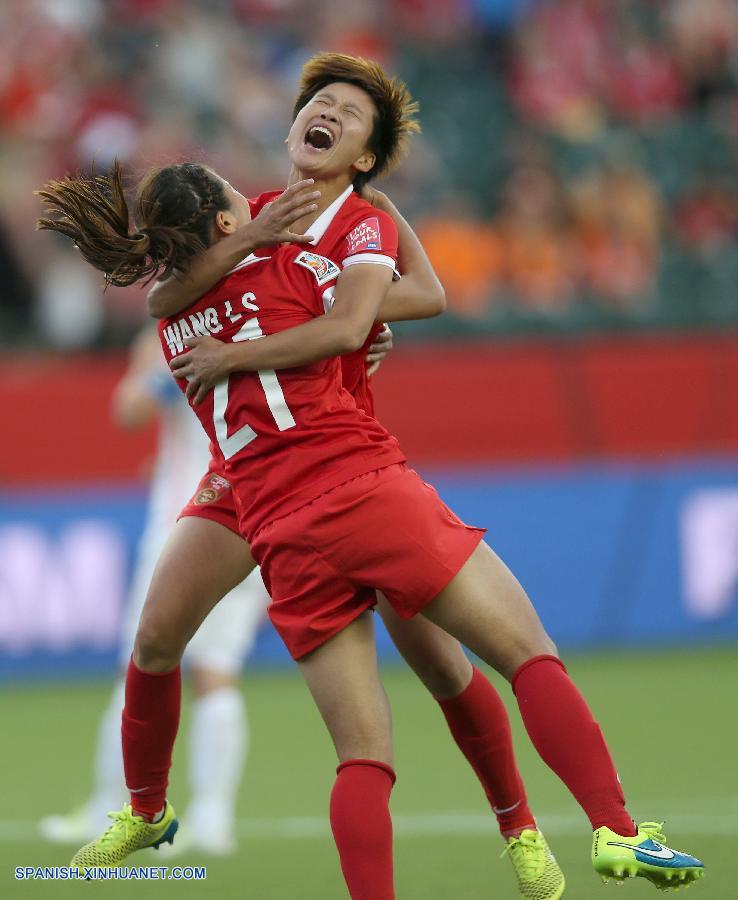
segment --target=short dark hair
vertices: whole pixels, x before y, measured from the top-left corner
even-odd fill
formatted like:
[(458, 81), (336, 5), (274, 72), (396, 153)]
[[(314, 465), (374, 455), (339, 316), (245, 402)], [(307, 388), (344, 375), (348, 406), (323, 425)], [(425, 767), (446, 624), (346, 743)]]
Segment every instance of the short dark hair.
[(377, 111), (372, 132), (368, 142), (368, 149), (377, 157), (373, 167), (368, 173), (358, 172), (354, 180), (354, 186), (358, 191), (371, 179), (392, 170), (400, 161), (406, 151), (410, 134), (421, 132), (416, 116), (420, 105), (413, 99), (404, 83), (395, 77), (389, 77), (377, 62), (344, 54), (323, 52), (313, 57), (303, 67), (300, 80), (300, 91), (294, 104), (293, 119), (316, 94), (330, 84), (338, 82), (353, 84), (367, 93), (374, 103)]

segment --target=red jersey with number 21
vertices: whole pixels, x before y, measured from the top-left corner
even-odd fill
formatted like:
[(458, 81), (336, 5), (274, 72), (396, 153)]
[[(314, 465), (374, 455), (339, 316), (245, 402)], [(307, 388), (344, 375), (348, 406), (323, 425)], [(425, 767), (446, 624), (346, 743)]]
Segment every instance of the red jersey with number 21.
[[(241, 532), (249, 541), (262, 525), (295, 510), (326, 491), (361, 474), (405, 460), (397, 441), (378, 422), (358, 408), (352, 396), (342, 386), (341, 361), (336, 358), (295, 369), (234, 374), (220, 384), (194, 409), (212, 443), (215, 454), (221, 456), (237, 502)], [(341, 270), (332, 260), (295, 245), (283, 245), (267, 257), (250, 257), (188, 309), (160, 322), (160, 337), (167, 361), (186, 350), (184, 343), (188, 336), (208, 334), (224, 342), (252, 340), (290, 328), (323, 314), (330, 303), (330, 290)], [(397, 237), (391, 242), (392, 221), (388, 218), (386, 246), (381, 255), (395, 257)]]

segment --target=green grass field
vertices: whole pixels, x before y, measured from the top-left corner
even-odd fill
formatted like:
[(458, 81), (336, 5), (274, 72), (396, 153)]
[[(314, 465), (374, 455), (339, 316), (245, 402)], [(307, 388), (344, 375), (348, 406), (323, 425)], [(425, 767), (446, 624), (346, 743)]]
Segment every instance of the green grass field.
[[(42, 843), (34, 835), (35, 820), (46, 813), (65, 811), (85, 797), (97, 718), (107, 698), (106, 685), (68, 684), (31, 686), (2, 692), (2, 790), (4, 815), (0, 816), (0, 898), (120, 898), (140, 895), (205, 900), (329, 900), (346, 897), (327, 823), (327, 801), (334, 769), (332, 749), (297, 673), (248, 675), (244, 680), (252, 729), (252, 752), (239, 799), (240, 852), (228, 860), (189, 857), (166, 861), (170, 864), (206, 864), (207, 881), (126, 883), (16, 882), (12, 872), (20, 865), (66, 865), (71, 853)], [(697, 900), (733, 900), (738, 897), (738, 878), (732, 876), (738, 842), (738, 759), (736, 749), (736, 686), (738, 648), (573, 657), (568, 666), (588, 698), (607, 735), (627, 793), (632, 813), (641, 820), (665, 819), (671, 844), (705, 859), (709, 874), (686, 895)], [(502, 848), (476, 780), (451, 741), (437, 708), (405, 669), (386, 670), (386, 683), (394, 708), (398, 782), (393, 795), (398, 900), (513, 900), (517, 896), (509, 862), (498, 858)], [(520, 729), (517, 709), (511, 709), (519, 756), (532, 805), (568, 878), (567, 900), (605, 900), (661, 896), (646, 882), (602, 886), (589, 866), (589, 824), (558, 780), (540, 763)], [(178, 809), (185, 808), (184, 763), (185, 741), (179, 742), (171, 798)], [(142, 865), (160, 865), (155, 851), (145, 851), (130, 861)]]

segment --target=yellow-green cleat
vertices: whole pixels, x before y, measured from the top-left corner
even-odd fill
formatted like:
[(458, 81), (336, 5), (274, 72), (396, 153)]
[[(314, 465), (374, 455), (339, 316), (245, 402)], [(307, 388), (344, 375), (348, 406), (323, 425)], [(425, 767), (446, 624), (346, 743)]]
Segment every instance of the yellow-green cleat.
[(660, 890), (673, 890), (689, 885), (704, 875), (704, 864), (696, 858), (665, 846), (665, 837), (662, 831), (663, 823), (646, 822), (638, 825), (638, 833), (634, 836), (622, 836), (603, 826), (594, 832), (592, 850), (592, 865), (605, 881), (612, 878), (619, 882), (631, 877), (643, 877), (650, 881)]
[(513, 837), (508, 839), (506, 848), (502, 855), (508, 855), (514, 868), (518, 882), (521, 897), (527, 900), (559, 900), (563, 895), (565, 887), (565, 878), (542, 833), (538, 830), (526, 829), (517, 838)]
[(135, 851), (149, 847), (157, 848), (163, 843), (171, 844), (179, 826), (173, 807), (167, 802), (163, 816), (157, 823), (151, 823), (134, 814), (129, 803), (125, 804), (122, 810), (108, 814), (113, 821), (106, 831), (97, 839), (83, 846), (74, 856), (71, 862), (71, 867), (114, 867)]

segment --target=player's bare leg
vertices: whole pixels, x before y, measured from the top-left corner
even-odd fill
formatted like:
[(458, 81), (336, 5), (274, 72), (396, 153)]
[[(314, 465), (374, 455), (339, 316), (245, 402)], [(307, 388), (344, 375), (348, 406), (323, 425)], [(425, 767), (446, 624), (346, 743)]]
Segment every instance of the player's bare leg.
[(73, 858), (73, 865), (116, 865), (135, 850), (172, 841), (178, 825), (173, 809), (165, 800), (173, 747), (179, 723), (181, 695), (180, 659), (188, 641), (216, 603), (244, 579), (255, 568), (248, 545), (239, 537), (220, 524), (202, 518), (184, 517), (177, 523), (156, 567), (142, 615), (126, 680), (125, 706), (122, 718), (123, 763), (127, 785), (132, 801), (113, 817), (113, 823), (101, 838), (83, 847)]
[(520, 584), (496, 554), (485, 543), (480, 543), (467, 562), (447, 586), (424, 610), (424, 615), (449, 632), (512, 682), (527, 730), (540, 755), (567, 785), (590, 817), (594, 829), (606, 823), (624, 833), (635, 833), (632, 821), (625, 811), (623, 795), (611, 760), (598, 726), (556, 655), (556, 648), (546, 633), (531, 603)]
[(381, 616), (393, 642), (405, 660), (435, 699), (442, 700), (456, 697), (468, 687), (473, 675), (473, 667), (457, 640), (429, 620), (418, 617), (408, 620), (397, 615), (383, 595), (378, 591), (377, 610)]
[(177, 522), (156, 566), (141, 616), (133, 650), (133, 660), (138, 668), (149, 673), (166, 672), (178, 665), (187, 644), (215, 605), (249, 575), (256, 566), (246, 542), (231, 530), (211, 520), (186, 515)]
[(453, 636), (483, 659), (510, 681), (523, 663), (538, 655), (556, 656), (556, 647), (546, 632), (534, 607), (516, 578), (486, 543), (481, 542), (461, 569), (448, 585), (423, 611), (423, 615)]
[(394, 900), (393, 875), (392, 828), (389, 810), (389, 798), (395, 776), (392, 766), (391, 714), (389, 704), (378, 674), (371, 612), (366, 611), (329, 641), (299, 661), (300, 668), (332, 738), (339, 761), (336, 780), (331, 796), (330, 811), (331, 825), (341, 861), (341, 866), (352, 900)]
[[(661, 887), (670, 887), (702, 876), (702, 864), (691, 856), (667, 849), (658, 843), (659, 827), (651, 822), (637, 829), (626, 809), (624, 795), (605, 740), (587, 705), (566, 670), (523, 588), (496, 554), (482, 542), (456, 576), (423, 611), (426, 617), (447, 631), (510, 680), (528, 733), (541, 758), (564, 782), (587, 815), (595, 832), (592, 861), (599, 872), (619, 878), (642, 874)], [(608, 839), (614, 835), (620, 841), (614, 844)], [(621, 848), (614, 854), (610, 846)], [(645, 848), (640, 857), (636, 851)]]
[(142, 613), (126, 680), (126, 703), (123, 714), (123, 744), (124, 770), (134, 812), (150, 820), (161, 814), (164, 804), (172, 751), (179, 721), (181, 693), (180, 660), (188, 642), (214, 606), (252, 571), (255, 565), (247, 545), (239, 536), (214, 521), (195, 517), (184, 517), (176, 524), (157, 564)]
[(516, 763), (507, 711), (498, 693), (482, 672), (471, 664), (457, 640), (427, 619), (417, 616), (409, 620), (400, 618), (380, 593), (378, 607), (391, 638), (404, 658), (439, 704), (456, 743), (478, 776), (497, 819), (504, 838), (519, 836), (524, 829), (536, 829), (535, 820), (528, 806), (525, 791)]
[(497, 691), (481, 671), (470, 662), (457, 640), (427, 619), (417, 616), (409, 620), (400, 618), (380, 592), (378, 609), (393, 641), (404, 658), (439, 704), (455, 742), (479, 778), (495, 816), (518, 881), (522, 897), (555, 898), (562, 896), (565, 885), (563, 873), (552, 855), (529, 807), (523, 782), (517, 767), (507, 711)]
[(131, 804), (115, 815), (113, 823), (103, 837), (82, 848), (74, 857), (74, 865), (115, 865), (136, 849), (172, 841), (178, 825), (173, 809), (165, 800), (172, 752), (179, 722), (181, 695), (180, 660), (187, 643), (216, 603), (248, 576), (255, 566), (247, 544), (230, 530), (212, 520), (184, 516), (175, 526), (156, 566), (142, 614), (126, 679), (126, 692), (122, 723), (123, 760), (127, 786), (131, 794)]

